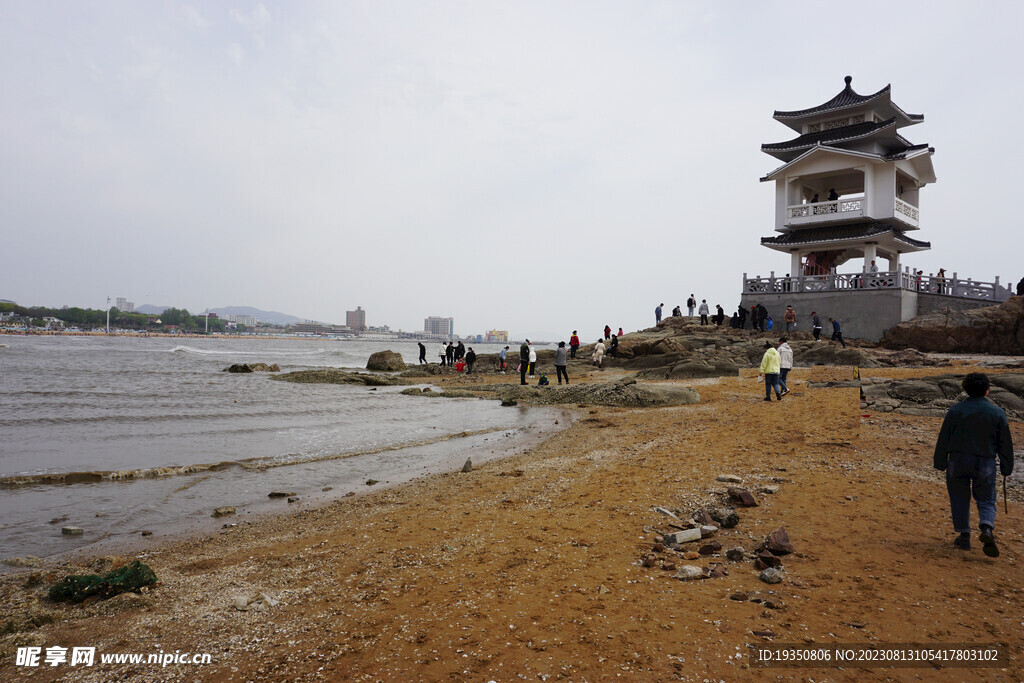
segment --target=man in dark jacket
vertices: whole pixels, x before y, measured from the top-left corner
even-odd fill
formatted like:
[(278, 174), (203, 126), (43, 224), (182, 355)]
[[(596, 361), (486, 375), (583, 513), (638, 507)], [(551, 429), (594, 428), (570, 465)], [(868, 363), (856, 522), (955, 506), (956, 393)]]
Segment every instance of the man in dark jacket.
[(766, 308), (760, 303), (756, 305), (756, 328), (762, 332), (765, 332), (765, 322), (769, 316)]
[(526, 376), (529, 364), (530, 350), (530, 343), (528, 339), (526, 339), (520, 348), (520, 359), (521, 385), (527, 385)]
[(992, 558), (1000, 554), (993, 534), (996, 512), (996, 459), (1003, 476), (1010, 476), (1014, 462), (1011, 436), (1005, 412), (986, 398), (991, 384), (984, 373), (970, 373), (963, 379), (962, 386), (969, 397), (956, 404), (947, 412), (939, 434), (934, 453), (934, 468), (945, 471), (954, 529), (960, 534), (953, 544), (964, 550), (970, 549), (970, 502), (972, 493), (978, 509), (980, 534), (984, 554)]
[(476, 355), (472, 348), (473, 347), (469, 347), (465, 357), (466, 362), (467, 366), (467, 375), (472, 373), (474, 364), (476, 360)]

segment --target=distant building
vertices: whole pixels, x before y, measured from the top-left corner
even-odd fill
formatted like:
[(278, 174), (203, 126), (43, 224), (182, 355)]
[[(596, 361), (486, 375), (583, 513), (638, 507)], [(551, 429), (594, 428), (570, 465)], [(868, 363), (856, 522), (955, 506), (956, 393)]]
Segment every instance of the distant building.
[(127, 301), (125, 297), (116, 297), (116, 307), (119, 311), (123, 312), (128, 313), (134, 312), (135, 305), (133, 302)]
[(260, 323), (255, 317), (247, 315), (229, 315), (228, 320), (237, 324), (240, 324), (250, 328), (254, 328)]
[(493, 342), (508, 343), (508, 331), (494, 330), (486, 331), (485, 340), (488, 342)]
[(454, 319), (451, 317), (436, 317), (432, 316), (425, 319), (424, 328), (425, 335), (433, 336), (450, 337), (454, 336)]
[(361, 308), (361, 306), (357, 306), (356, 311), (346, 311), (346, 324), (351, 330), (359, 332), (366, 330), (366, 311)]
[(296, 323), (289, 327), (289, 331), (293, 333), (300, 334), (331, 335), (348, 335), (353, 331), (347, 326), (332, 325), (310, 321), (306, 322)]

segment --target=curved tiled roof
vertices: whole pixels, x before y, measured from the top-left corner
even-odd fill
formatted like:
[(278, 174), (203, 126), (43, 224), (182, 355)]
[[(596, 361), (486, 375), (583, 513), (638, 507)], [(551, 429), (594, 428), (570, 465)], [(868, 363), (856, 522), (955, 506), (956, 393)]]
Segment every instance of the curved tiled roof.
[(761, 238), (761, 245), (784, 246), (805, 244), (815, 242), (834, 242), (855, 240), (878, 236), (887, 233), (892, 233), (894, 238), (912, 247), (923, 249), (930, 248), (930, 242), (916, 240), (906, 235), (896, 227), (888, 223), (873, 221), (869, 222), (846, 225), (803, 229), (791, 231), (781, 235)]
[(893, 117), (885, 121), (877, 123), (873, 122), (865, 122), (841, 127), (825, 131), (804, 134), (787, 142), (762, 144), (761, 151), (787, 151), (810, 147), (819, 144), (831, 144), (848, 141), (869, 136), (877, 132), (895, 126), (897, 120)]
[(803, 110), (789, 111), (774, 111), (774, 118), (792, 118), (812, 115), (862, 104), (889, 92), (892, 84), (887, 84), (884, 88), (871, 95), (860, 95), (851, 88), (852, 76), (846, 76), (845, 80), (846, 84), (845, 88), (830, 100), (820, 105)]
[[(852, 76), (845, 76), (845, 88), (830, 100), (820, 105), (802, 110), (788, 111), (774, 111), (773, 119), (792, 119), (810, 116), (860, 105), (884, 96), (888, 96), (891, 89), (891, 84), (870, 95), (862, 95), (854, 91), (851, 86)], [(922, 114), (908, 114), (890, 101), (889, 104), (909, 121), (918, 122), (925, 120)]]

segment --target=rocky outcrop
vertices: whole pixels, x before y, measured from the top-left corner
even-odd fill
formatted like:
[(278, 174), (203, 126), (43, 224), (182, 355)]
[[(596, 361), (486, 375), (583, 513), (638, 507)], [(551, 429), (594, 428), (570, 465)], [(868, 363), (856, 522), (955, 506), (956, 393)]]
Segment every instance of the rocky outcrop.
[(396, 376), (346, 371), (335, 368), (321, 368), (321, 369), (297, 371), (275, 376), (271, 379), (296, 383), (321, 383), (344, 384), (356, 384), (368, 386), (380, 386), (409, 385), (411, 381)]
[(401, 355), (390, 350), (385, 350), (374, 353), (370, 356), (366, 366), (367, 370), (382, 372), (394, 372), (407, 370), (407, 366), (401, 356)]
[[(967, 396), (960, 387), (964, 375), (945, 374), (906, 380), (895, 380), (870, 382), (861, 382), (863, 408), (877, 412), (893, 412), (921, 416), (942, 417), (953, 404)], [(1024, 373), (988, 373), (991, 384), (989, 399), (1004, 409), (1011, 419), (1024, 419)]]
[(690, 405), (700, 403), (700, 395), (693, 388), (663, 384), (640, 384), (629, 378), (612, 383), (599, 383), (577, 384), (561, 387), (556, 386), (540, 387), (513, 385), (481, 385), (470, 389), (494, 392), (505, 402), (524, 400), (538, 404), (581, 404), (632, 407), (648, 407)]
[(898, 349), (913, 348), (924, 352), (968, 353), (981, 353), (1001, 355), (1024, 355), (1024, 297), (1016, 296), (999, 305), (964, 311), (943, 310), (920, 316), (895, 326), (884, 334), (880, 344), (883, 348)]
[(279, 372), (281, 368), (276, 364), (268, 364), (260, 362), (261, 363), (233, 364), (223, 370), (232, 373), (272, 372)]

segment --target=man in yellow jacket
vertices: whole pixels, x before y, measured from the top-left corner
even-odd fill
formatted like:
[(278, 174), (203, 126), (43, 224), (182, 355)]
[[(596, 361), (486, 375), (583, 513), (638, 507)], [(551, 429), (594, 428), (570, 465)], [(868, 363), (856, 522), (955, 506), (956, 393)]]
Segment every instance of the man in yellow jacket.
[(780, 382), (779, 382), (781, 367), (781, 357), (779, 353), (767, 340), (765, 343), (765, 350), (760, 367), (760, 373), (764, 376), (765, 392), (766, 393), (764, 401), (771, 401), (771, 394), (773, 387), (776, 394), (777, 400), (781, 400), (782, 396)]

